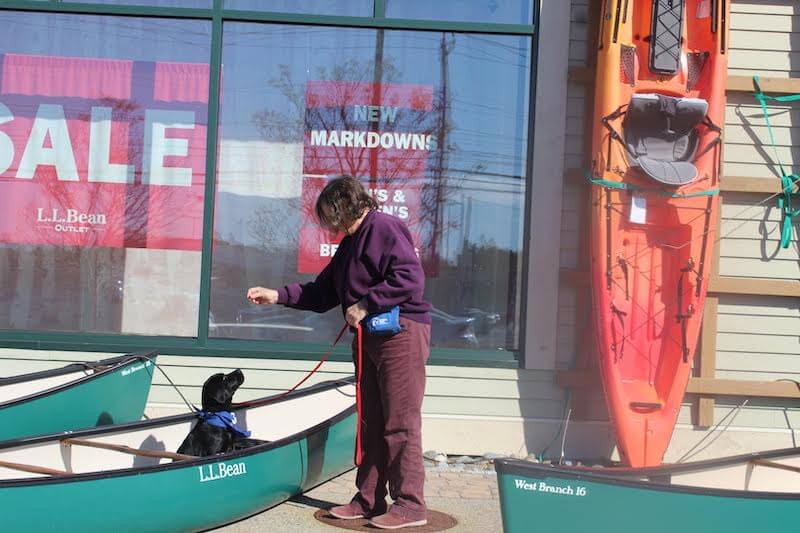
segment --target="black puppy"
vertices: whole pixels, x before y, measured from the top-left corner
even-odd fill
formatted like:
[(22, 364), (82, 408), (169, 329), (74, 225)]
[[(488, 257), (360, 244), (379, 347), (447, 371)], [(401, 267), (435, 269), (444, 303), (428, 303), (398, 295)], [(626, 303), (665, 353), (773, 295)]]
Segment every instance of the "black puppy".
[(228, 374), (218, 373), (207, 379), (203, 386), (202, 393), (202, 410), (197, 414), (200, 418), (178, 449), (178, 453), (195, 456), (206, 456), (224, 453), (254, 445), (261, 442), (254, 439), (248, 439), (250, 433), (242, 430), (238, 427), (236, 417), (231, 411), (233, 395), (244, 381), (244, 374), (238, 369)]

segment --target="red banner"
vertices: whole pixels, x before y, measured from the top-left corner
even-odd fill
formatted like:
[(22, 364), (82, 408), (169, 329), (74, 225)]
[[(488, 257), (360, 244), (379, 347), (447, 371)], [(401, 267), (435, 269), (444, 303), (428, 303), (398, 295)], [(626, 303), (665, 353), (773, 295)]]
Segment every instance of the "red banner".
[(413, 235), (419, 255), (422, 249), (422, 224), (426, 216), (422, 188), (429, 155), (437, 149), (437, 138), (431, 133), (434, 120), (432, 109), (433, 96), (432, 87), (406, 84), (379, 84), (350, 82), (312, 81), (306, 85), (306, 124), (303, 165), (302, 221), (298, 254), (298, 271), (302, 273), (318, 273), (329, 262), (342, 236), (332, 237), (318, 226), (314, 213), (314, 206), (318, 195), (330, 177), (345, 174), (359, 178), (384, 212), (396, 216), (404, 221)]
[(7, 243), (92, 247), (126, 247), (201, 250), (209, 65), (6, 54), (0, 56), (0, 187), (0, 242)]

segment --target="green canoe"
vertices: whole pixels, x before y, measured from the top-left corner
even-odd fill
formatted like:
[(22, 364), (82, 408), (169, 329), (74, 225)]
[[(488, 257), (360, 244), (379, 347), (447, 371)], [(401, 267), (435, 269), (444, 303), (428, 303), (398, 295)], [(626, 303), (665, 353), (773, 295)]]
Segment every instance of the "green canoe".
[(252, 438), (267, 441), (246, 449), (204, 458), (178, 456), (175, 452), (197, 419), (192, 413), (63, 434), (42, 436), (0, 443), (0, 501), (2, 532), (72, 531), (104, 531), (168, 532), (205, 530), (251, 516), (352, 468), (356, 415), (352, 380), (325, 383), (296, 391), (282, 398), (266, 398), (234, 406), (239, 426), (252, 432)]
[(89, 363), (75, 363), (60, 368), (0, 379), (0, 441), (28, 436), (139, 420), (142, 416), (150, 389), (156, 356), (156, 352), (140, 352)]
[(705, 533), (718, 531), (728, 533), (765, 533), (797, 531), (800, 512), (800, 447), (696, 462), (643, 469), (625, 468), (588, 468), (555, 466), (512, 460), (497, 460), (495, 464), (497, 472), (503, 524), (505, 533), (540, 531), (587, 532)]

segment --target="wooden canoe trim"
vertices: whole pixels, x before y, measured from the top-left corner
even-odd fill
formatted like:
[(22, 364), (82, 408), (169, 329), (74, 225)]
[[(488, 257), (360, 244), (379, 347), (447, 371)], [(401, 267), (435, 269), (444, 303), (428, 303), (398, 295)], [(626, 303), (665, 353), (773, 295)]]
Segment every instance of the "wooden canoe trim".
[(71, 473), (61, 470), (53, 469), (45, 467), (2, 461), (0, 461), (0, 467), (32, 473), (54, 476), (59, 476), (68, 475)]
[(773, 468), (791, 471), (796, 473), (800, 473), (800, 467), (778, 463), (778, 462), (761, 459), (755, 459), (749, 462), (753, 464)]
[(81, 439), (67, 438), (60, 440), (62, 444), (66, 445), (91, 447), (96, 448), (103, 449), (140, 456), (178, 460), (187, 460), (197, 458), (194, 456), (164, 451), (144, 450), (121, 445), (92, 441)]
[[(800, 78), (792, 78), (760, 77), (760, 84), (762, 89), (765, 93), (780, 94), (791, 94), (800, 93)], [(730, 92), (739, 92), (752, 93), (754, 89), (752, 76), (727, 75), (726, 90)], [(582, 67), (570, 67), (568, 73), (568, 78), (571, 82), (590, 84), (594, 84), (595, 76), (594, 68)]]

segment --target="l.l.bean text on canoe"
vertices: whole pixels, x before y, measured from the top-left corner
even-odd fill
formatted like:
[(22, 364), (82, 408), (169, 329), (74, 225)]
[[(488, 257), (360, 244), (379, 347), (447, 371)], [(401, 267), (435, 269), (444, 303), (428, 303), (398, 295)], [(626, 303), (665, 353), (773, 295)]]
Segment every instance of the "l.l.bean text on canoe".
[(200, 466), (198, 468), (201, 483), (211, 481), (213, 481), (229, 477), (233, 477), (247, 474), (246, 464), (242, 462), (232, 464), (221, 463)]

